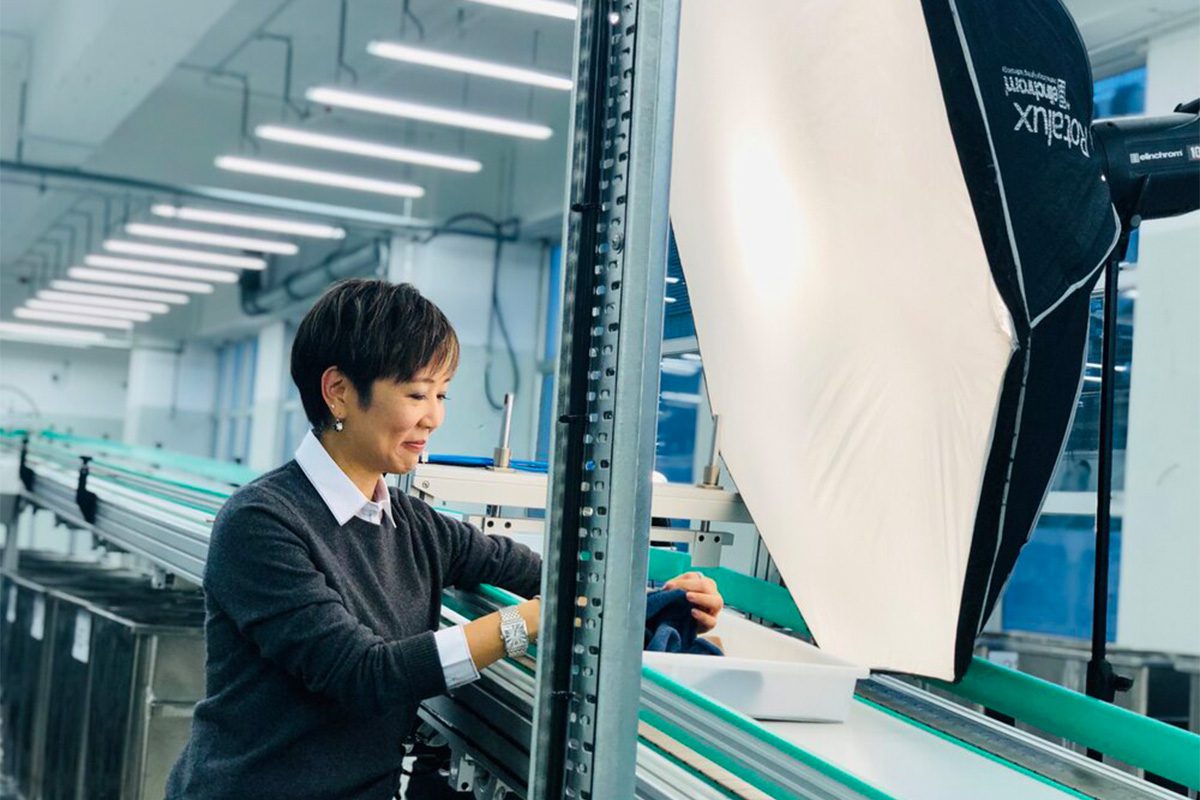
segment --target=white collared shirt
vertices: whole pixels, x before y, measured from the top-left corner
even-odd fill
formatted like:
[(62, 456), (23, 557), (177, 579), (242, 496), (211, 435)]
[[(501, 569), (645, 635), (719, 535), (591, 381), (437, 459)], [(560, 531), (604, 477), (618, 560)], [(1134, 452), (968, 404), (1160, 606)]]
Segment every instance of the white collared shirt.
[[(315, 488), (339, 526), (343, 526), (351, 519), (356, 517), (372, 524), (381, 524), (384, 516), (395, 525), (389, 491), (382, 475), (378, 477), (371, 500), (364, 495), (333, 459), (313, 433), (308, 431), (294, 454), (296, 462)], [(471, 657), (463, 627), (456, 625), (435, 632), (435, 639), (448, 690), (478, 679), (479, 673)]]

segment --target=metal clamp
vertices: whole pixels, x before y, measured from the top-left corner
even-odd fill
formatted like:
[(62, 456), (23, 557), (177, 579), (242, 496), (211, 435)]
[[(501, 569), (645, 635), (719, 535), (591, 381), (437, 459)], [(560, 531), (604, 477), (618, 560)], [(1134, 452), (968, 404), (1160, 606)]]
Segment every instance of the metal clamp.
[(78, 507), (85, 521), (91, 524), (95, 524), (97, 508), (97, 496), (87, 488), (88, 475), (90, 470), (89, 466), (92, 456), (80, 456), (81, 463), (75, 498)]

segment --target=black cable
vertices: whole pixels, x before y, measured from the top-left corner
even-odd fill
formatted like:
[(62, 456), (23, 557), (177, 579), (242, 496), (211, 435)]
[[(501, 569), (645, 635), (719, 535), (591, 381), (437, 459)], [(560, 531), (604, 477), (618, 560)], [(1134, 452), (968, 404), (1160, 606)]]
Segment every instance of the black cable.
[(498, 401), (493, 395), (491, 376), (493, 361), (493, 341), (492, 334), (495, 327), (499, 328), (508, 354), (512, 376), (513, 395), (520, 386), (520, 369), (514, 345), (504, 317), (499, 298), (499, 281), (503, 241), (497, 236), (494, 252), (491, 303), (486, 350), (487, 359), (485, 365), (484, 380), (485, 396), (490, 406), (497, 411), (504, 408), (503, 394)]
[(37, 404), (31, 396), (22, 389), (15, 385), (9, 384), (0, 384), (0, 391), (9, 391), (23, 399), (30, 407), (32, 411), (32, 415), (38, 417), (42, 416)]
[(459, 233), (452, 229), (454, 225), (464, 222), (476, 222), (489, 226), (493, 229), (495, 244), (493, 254), (491, 294), (487, 330), (484, 383), (485, 399), (494, 410), (504, 409), (503, 393), (497, 398), (493, 389), (492, 370), (494, 363), (494, 333), (498, 329), (503, 340), (512, 373), (512, 390), (514, 395), (521, 382), (521, 372), (516, 352), (499, 297), (499, 281), (505, 235), (504, 230), (506, 223), (484, 214), (476, 212), (465, 212), (451, 217), (420, 242), (424, 245), (440, 235)]
[(418, 39), (422, 41), (425, 39), (425, 28), (419, 17), (412, 12), (410, 6), (410, 0), (403, 0), (402, 8), (401, 29), (401, 37), (404, 38), (406, 34), (407, 21), (411, 20), (412, 24), (417, 28), (418, 35)]

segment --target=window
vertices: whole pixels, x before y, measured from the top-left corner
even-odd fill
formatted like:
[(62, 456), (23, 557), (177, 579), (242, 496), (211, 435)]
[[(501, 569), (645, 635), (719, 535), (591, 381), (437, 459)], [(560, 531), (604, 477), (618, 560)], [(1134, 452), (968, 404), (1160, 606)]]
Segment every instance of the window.
[(214, 458), (245, 464), (248, 459), (254, 395), (255, 365), (257, 354), (257, 341), (254, 337), (226, 344), (218, 348), (217, 425)]
[(673, 482), (692, 483), (700, 477), (696, 473), (696, 443), (700, 412), (709, 413), (704, 394), (703, 370), (695, 341), (695, 328), (686, 281), (673, 231), (669, 235), (663, 331), (663, 358), (660, 365), (660, 380), (655, 468)]
[(708, 409), (701, 393), (704, 391), (702, 367), (699, 355), (693, 351), (664, 357), (661, 362), (655, 468), (673, 482), (693, 483), (695, 479), (696, 440), (701, 408)]
[(665, 305), (663, 340), (681, 339), (695, 336), (695, 328), (686, 281), (672, 228), (669, 237), (668, 260), (667, 268)]
[[(1002, 597), (1002, 628), (1080, 638), (1090, 638), (1092, 610), (1095, 549), (1094, 521), (1095, 517), (1099, 442), (1099, 416), (1103, 302), (1099, 292), (1091, 300), (1087, 364), (1074, 421), (1041, 514)], [(1115, 641), (1122, 523), (1122, 502), (1132, 364), (1133, 317), (1137, 291), (1123, 289), (1118, 300), (1115, 389), (1113, 424), (1113, 496), (1109, 571), (1108, 638)], [(1141, 67), (1103, 79), (1095, 83), (1094, 102), (1096, 118), (1142, 113), (1144, 109), (1146, 69)], [(1137, 260), (1137, 232), (1133, 233), (1126, 258), (1131, 264)]]
[[(286, 398), (282, 407), (283, 418), (282, 449), (280, 456), (280, 463), (284, 463), (292, 458), (304, 435), (310, 430), (311, 426), (306, 416), (300, 397), (298, 388), (288, 373), (284, 378), (286, 385)], [(297, 325), (289, 323), (286, 330), (286, 338), (289, 343), (294, 341)]]

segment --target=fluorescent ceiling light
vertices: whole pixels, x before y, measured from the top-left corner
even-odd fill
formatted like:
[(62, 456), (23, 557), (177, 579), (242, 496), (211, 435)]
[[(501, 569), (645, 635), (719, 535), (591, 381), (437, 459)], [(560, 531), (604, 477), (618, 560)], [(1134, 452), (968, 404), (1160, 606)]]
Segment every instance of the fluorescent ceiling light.
[(182, 305), (187, 303), (189, 299), (186, 294), (167, 292), (153, 291), (64, 280), (53, 280), (50, 285), (54, 289), (71, 292), (108, 297), (131, 298), (161, 303)]
[(211, 284), (176, 280), (101, 269), (92, 269), (84, 267), (71, 267), (68, 271), (69, 277), (81, 280), (165, 290), (169, 291), (208, 294), (214, 292)]
[(386, 41), (371, 41), (366, 47), (370, 54), (387, 59), (509, 81), (529, 85), (567, 91), (572, 89), (573, 83), (570, 77), (548, 73), (455, 55)]
[(336, 239), (345, 239), (346, 231), (341, 227), (283, 219), (189, 207), (182, 207), (165, 204), (155, 204), (150, 211), (157, 216), (187, 221), (267, 231), (313, 238)]
[(215, 163), (218, 168), (238, 172), (263, 176), (402, 197), (417, 198), (424, 196), (425, 190), (419, 186), (352, 175), (312, 169), (297, 166), (231, 156), (222, 156), (217, 158)]
[(5, 334), (40, 339), (57, 339), (76, 344), (102, 341), (106, 338), (102, 332), (37, 325), (5, 321), (0, 321), (0, 334)]
[(51, 301), (56, 301), (90, 306), (146, 312), (157, 314), (167, 313), (170, 309), (169, 305), (159, 302), (151, 302), (99, 296), (43, 289), (36, 294), (38, 298)]
[(56, 301), (32, 298), (26, 301), (26, 307), (38, 310), (56, 312), (66, 314), (81, 314), (104, 318), (120, 319), (139, 322), (148, 322), (152, 316), (147, 312), (99, 307), (94, 307), (83, 304), (67, 303)]
[(577, 16), (577, 9), (575, 3), (559, 2), (552, 0), (472, 0), (477, 3), (568, 20), (575, 20)]
[(208, 264), (233, 268), (241, 268), (257, 270), (265, 269), (267, 263), (261, 258), (232, 255), (119, 240), (109, 240), (103, 243), (104, 249), (111, 252)]
[(132, 330), (133, 322), (126, 320), (119, 320), (69, 313), (62, 313), (26, 308), (16, 308), (13, 312), (14, 316), (24, 319), (32, 319), (92, 327), (99, 327), (122, 330)]
[(298, 253), (299, 247), (291, 242), (236, 236), (189, 229), (184, 229), (139, 223), (130, 223), (125, 226), (125, 231), (131, 235), (149, 238), (167, 239), (205, 245), (283, 255), (294, 255)]
[(216, 283), (236, 283), (240, 273), (219, 270), (179, 265), (100, 255), (87, 255), (84, 262), (89, 266), (124, 270), (134, 272), (158, 275), (175, 278), (206, 281)]
[(327, 87), (318, 87), (307, 90), (306, 97), (311, 101), (321, 104), (446, 125), (540, 140), (548, 139), (553, 133), (552, 129), (544, 125), (476, 114), (459, 110), (426, 105)]
[(463, 158), (392, 146), (380, 143), (310, 132), (298, 129), (271, 125), (261, 125), (256, 128), (256, 136), (273, 141), (369, 157), (465, 172), (480, 172), (482, 163), (473, 159)]

